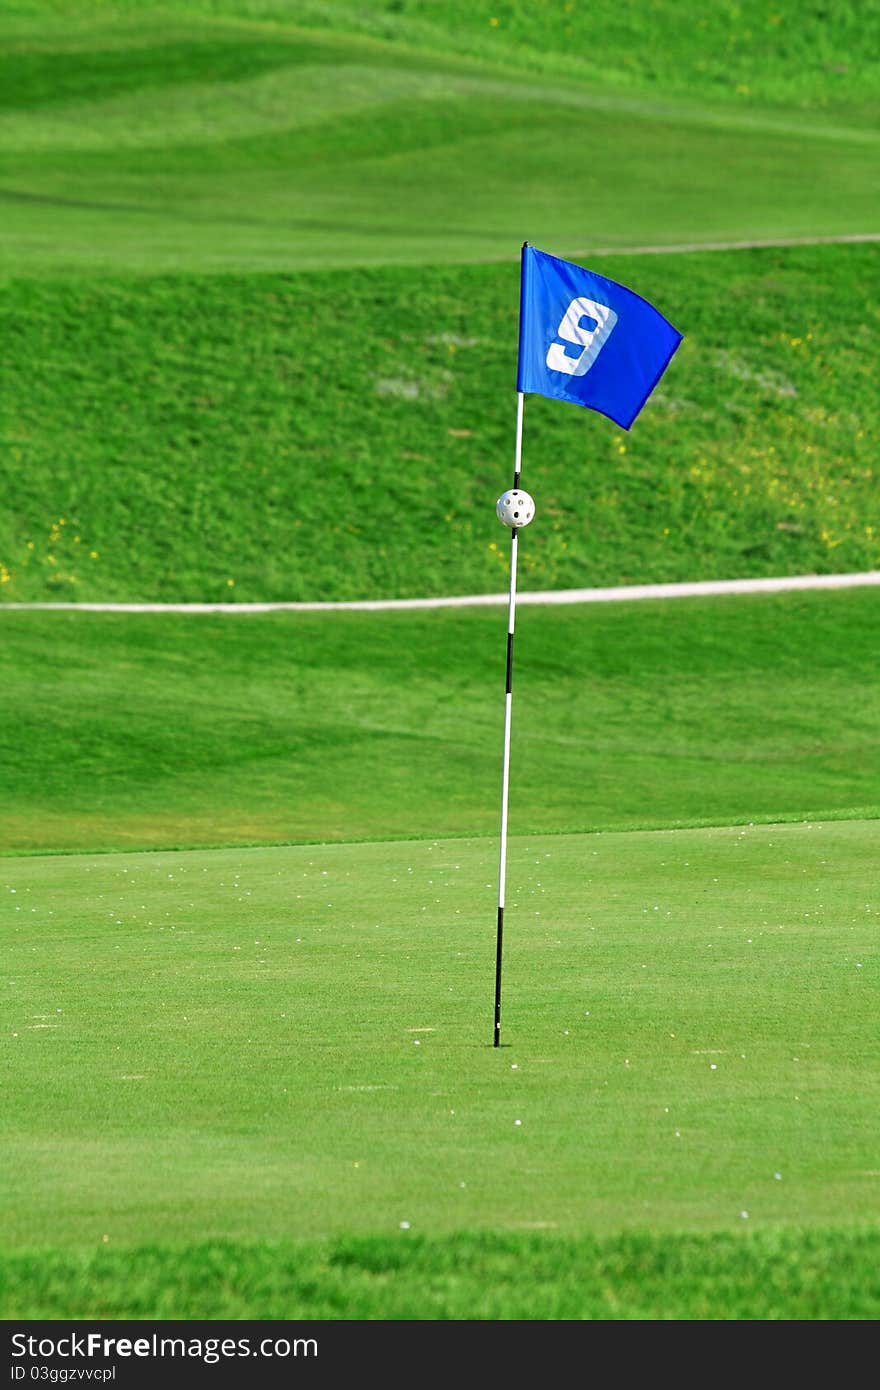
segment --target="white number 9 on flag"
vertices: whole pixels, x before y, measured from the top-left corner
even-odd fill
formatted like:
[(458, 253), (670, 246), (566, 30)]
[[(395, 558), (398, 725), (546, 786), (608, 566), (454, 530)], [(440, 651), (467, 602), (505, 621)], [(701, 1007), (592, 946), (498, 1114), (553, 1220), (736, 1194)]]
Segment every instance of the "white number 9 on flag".
[[(548, 368), (576, 377), (583, 376), (593, 364), (617, 322), (617, 314), (609, 307), (587, 298), (578, 297), (572, 300), (558, 327), (557, 336), (565, 342), (582, 348), (578, 356), (568, 355), (560, 343), (551, 343), (546, 355), (546, 364)], [(584, 323), (584, 319), (589, 321), (591, 327)]]

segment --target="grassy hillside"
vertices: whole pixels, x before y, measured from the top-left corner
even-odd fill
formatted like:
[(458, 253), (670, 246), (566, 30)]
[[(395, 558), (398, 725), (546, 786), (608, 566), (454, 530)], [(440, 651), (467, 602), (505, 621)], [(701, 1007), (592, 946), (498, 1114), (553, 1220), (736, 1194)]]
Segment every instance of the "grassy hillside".
[[(0, 459), (0, 593), (5, 601), (60, 599), (334, 599), (500, 591), (506, 584), (507, 552), (493, 507), (512, 470), (518, 268), (510, 266), (360, 272), (346, 282), (343, 310), (337, 275), (18, 281), (6, 288), (0, 337), (5, 387), (0, 412), (5, 451)], [(538, 515), (522, 544), (522, 584), (531, 589), (780, 573), (854, 571), (880, 567), (873, 369), (880, 349), (880, 250), (873, 247), (816, 247), (682, 257), (601, 258), (595, 266), (651, 298), (687, 336), (666, 377), (628, 435), (598, 415), (535, 396), (527, 401), (523, 482), (536, 496)]]
[[(751, 50), (769, 52), (764, 85), (779, 98), (771, 107), (742, 91), (725, 101), (712, 74), (696, 82), (697, 47), (729, 72), (733, 46), (718, 32), (707, 49), (694, 11), (681, 12), (669, 44), (655, 44), (659, 13), (648, 20), (634, 49), (621, 7), (605, 7), (607, 64), (591, 59), (592, 7), (579, 9), (571, 42), (582, 55), (570, 73), (525, 72), (515, 63), (533, 28), (560, 35), (539, 11), (520, 15), (523, 43), (501, 44), (493, 62), (452, 52), (468, 34), (482, 33), (482, 14), (459, 24), (465, 6), (432, 6), (428, 28), (411, 12), (424, 51), (341, 30), (357, 16), (354, 6), (275, 6), (282, 24), (259, 19), (274, 7), (181, 5), (168, 12), (140, 4), (128, 7), (29, 7), (0, 21), (6, 42), (0, 112), (1, 270), (4, 274), (83, 271), (280, 270), (377, 263), (438, 263), (511, 258), (524, 237), (564, 253), (592, 247), (876, 231), (875, 172), (879, 138), (868, 117), (873, 65), (864, 81), (837, 72), (839, 53), (852, 49), (851, 26), (809, 22), (802, 41), (792, 16), (778, 25), (794, 52), (777, 56), (763, 20), (736, 61), (752, 66)], [(631, 86), (614, 77), (614, 49), (624, 72), (634, 51), (650, 66), (663, 51), (674, 68), (679, 47), (690, 55), (671, 87), (666, 72), (633, 71)], [(299, 28), (289, 20), (333, 23), (333, 31)], [(389, 15), (361, 9), (362, 25)], [(852, 112), (837, 96), (857, 92)], [(836, 36), (819, 43), (819, 28)]]
[(815, 3), (786, 0), (769, 5), (762, 0), (724, 0), (710, 5), (646, 3), (642, 0), (544, 0), (537, 4), (524, 0), (356, 0), (195, 0), (200, 11), (301, 17), (305, 23), (362, 31), (416, 45), (472, 54), (559, 74), (576, 74), (584, 83), (633, 90), (705, 96), (713, 101), (791, 103), (805, 110), (862, 112), (867, 121), (875, 119), (880, 102), (880, 11), (875, 3), (855, 4), (848, 0)]
[[(80, 849), (496, 833), (499, 806), (505, 617), (501, 609), (386, 614), (278, 615), (260, 618), (7, 613), (0, 615), (0, 669), (5, 705), (0, 737), (5, 789), (2, 849)], [(867, 591), (558, 609), (523, 608), (518, 622), (511, 825), (515, 831), (549, 831), (877, 814), (880, 779), (880, 695), (876, 678), (880, 597)]]
[[(511, 1247), (540, 1271), (536, 1316), (613, 1314), (592, 1267), (626, 1290), (626, 1265), (646, 1263), (646, 1305), (662, 1297), (651, 1272), (662, 1251), (674, 1267), (671, 1306), (705, 1306), (707, 1272), (715, 1275), (714, 1316), (755, 1315), (755, 1263), (770, 1275), (763, 1305), (845, 1316), (876, 1299), (876, 1058), (875, 825), (816, 823), (734, 830), (515, 839), (511, 856), (502, 1049), (491, 1048), (494, 847), (488, 840), (12, 860), (0, 866), (5, 995), (2, 1224), (7, 1252), (67, 1251), (74, 1261), (12, 1262), (11, 1309), (33, 1295), (38, 1308), (60, 1312), (56, 1270), (86, 1265), (66, 1291), (67, 1309), (147, 1311), (162, 1289), (161, 1270), (191, 1289), (177, 1316), (277, 1305), (279, 1284), (325, 1316), (377, 1305), (364, 1269), (385, 1273), (384, 1316), (391, 1315), (419, 1251), (432, 1286), (459, 1252), (471, 1282), (486, 1259), (499, 1284), (475, 1306), (486, 1316), (523, 1311), (508, 1289)], [(193, 1290), (204, 1241), (233, 1241), (221, 1281)], [(297, 1293), (287, 1241), (338, 1239), (306, 1254), (312, 1289)], [(101, 1273), (144, 1244), (155, 1244), (111, 1294)], [(410, 1310), (461, 1306), (458, 1283), (408, 1300)], [(865, 1276), (861, 1299), (828, 1260), (851, 1253)], [(713, 1255), (688, 1233), (728, 1233)], [(381, 1237), (344, 1256), (341, 1236)], [(787, 1283), (800, 1246), (810, 1278)], [(621, 1232), (652, 1233), (652, 1240), (620, 1241)]]
[(465, 55), (526, 70), (573, 76), (592, 87), (705, 96), (714, 101), (784, 103), (809, 111), (859, 113), (873, 120), (880, 100), (880, 11), (875, 3), (830, 0), (820, 3), (778, 0), (771, 6), (761, 0), (727, 0), (710, 6), (645, 4), (643, 0), (441, 0), (224, 0), (169, 0), (147, 6), (140, 0), (8, 0), (7, 21), (62, 21), (68, 28), (81, 20), (139, 16), (148, 8), (166, 19), (234, 20), (275, 33), (298, 26), (364, 36), (414, 49)]
[(714, 101), (790, 103), (808, 111), (862, 113), (867, 121), (875, 120), (880, 103), (880, 10), (875, 3), (855, 4), (848, 0), (815, 3), (786, 0), (770, 5), (761, 0), (724, 0), (710, 5), (645, 3), (641, 0), (548, 0), (536, 4), (521, 0), (356, 0), (198, 0), (194, 7), (204, 11), (294, 18), (306, 23), (363, 32), (416, 45), (477, 55), (530, 69), (576, 75), (585, 83), (622, 89), (706, 96)]

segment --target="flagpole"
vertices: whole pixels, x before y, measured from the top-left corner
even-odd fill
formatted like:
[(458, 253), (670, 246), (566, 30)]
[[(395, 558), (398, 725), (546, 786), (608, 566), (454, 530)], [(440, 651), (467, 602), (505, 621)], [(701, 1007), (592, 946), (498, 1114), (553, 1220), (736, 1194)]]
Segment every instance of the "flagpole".
[[(542, 252), (524, 242), (521, 255), (515, 464), (513, 488), (497, 500), (497, 517), (511, 529), (510, 587), (507, 650), (493, 1044), (500, 1047), (503, 920), (505, 900), (512, 693), (512, 663), (515, 620), (518, 529), (532, 521), (535, 503), (520, 487), (524, 392), (536, 393), (600, 411), (624, 429), (629, 428), (657, 384), (683, 337), (653, 306), (626, 287), (579, 266)], [(613, 332), (614, 338), (595, 378), (591, 371)]]
[[(503, 924), (506, 878), (510, 746), (512, 703), (512, 665), (515, 624), (518, 528), (511, 529), (510, 577), (506, 668), (504, 733), (498, 890), (495, 992), (493, 1046), (500, 1047)], [(518, 391), (514, 473), (513, 488), (519, 487), (521, 468), (524, 394)]]

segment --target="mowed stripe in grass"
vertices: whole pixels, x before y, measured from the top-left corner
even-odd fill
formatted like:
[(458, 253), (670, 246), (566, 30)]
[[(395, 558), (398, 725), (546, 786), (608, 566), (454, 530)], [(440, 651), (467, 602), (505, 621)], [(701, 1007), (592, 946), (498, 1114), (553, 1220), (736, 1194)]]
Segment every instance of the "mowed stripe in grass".
[(828, 103), (753, 106), (746, 91), (731, 100), (664, 95), (637, 79), (634, 88), (573, 75), (534, 73), (343, 34), (200, 20), (191, 14), (60, 30), (48, 15), (31, 36), (8, 21), (11, 72), (0, 120), (0, 180), (6, 273), (284, 270), (372, 264), (465, 262), (509, 257), (524, 237), (570, 251), (580, 247), (874, 231), (876, 141), (859, 102), (851, 122), (845, 101), (828, 115)]
[(879, 1212), (874, 1127), (878, 1096), (875, 862), (876, 824), (812, 823), (785, 826), (514, 839), (511, 849), (501, 1049), (491, 1048), (495, 853), (490, 841), (450, 841), (9, 860), (0, 867), (7, 1088), (2, 1224), (8, 1249), (123, 1247), (223, 1239), (248, 1242), (366, 1234), (551, 1231), (562, 1235), (874, 1226)]
[[(5, 793), (2, 850), (107, 849), (497, 833), (502, 735), (505, 622), (496, 608), (382, 613), (276, 614), (247, 617), (6, 612), (0, 616), (4, 717), (0, 731)], [(877, 684), (878, 594), (869, 589), (623, 604), (523, 608), (517, 622), (510, 829), (533, 832), (876, 814), (880, 768), (880, 695)]]
[[(506, 266), (365, 272), (346, 282), (344, 324), (335, 274), (16, 282), (4, 294), (1, 341), (4, 367), (0, 598), (10, 600), (351, 600), (502, 591), (507, 583), (508, 553), (493, 505), (512, 472), (519, 270), (514, 259)], [(597, 267), (655, 302), (687, 336), (663, 380), (629, 434), (593, 412), (531, 395), (526, 401), (523, 482), (536, 498), (537, 516), (520, 548), (520, 586), (534, 590), (761, 575), (851, 572), (880, 568), (873, 376), (880, 336), (876, 302), (880, 249), (872, 246), (826, 246), (684, 256), (603, 259)], [(834, 304), (845, 338), (815, 320), (816, 298)]]

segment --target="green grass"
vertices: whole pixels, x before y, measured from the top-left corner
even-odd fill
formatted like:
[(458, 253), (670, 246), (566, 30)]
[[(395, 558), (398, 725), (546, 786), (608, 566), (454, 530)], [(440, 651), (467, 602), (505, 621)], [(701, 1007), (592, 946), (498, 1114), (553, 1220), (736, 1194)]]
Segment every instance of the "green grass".
[[(520, 611), (502, 1050), (490, 1048), (503, 627), (502, 610), (208, 620), (0, 613), (4, 813), (0, 865), (4, 1075), (0, 1317), (865, 1319), (877, 1315), (876, 829), (880, 714), (876, 684), (877, 601), (869, 590), (746, 601)], [(119, 0), (10, 0), (0, 21), (0, 164), (3, 397), (0, 418), (0, 589), (3, 599), (317, 599), (501, 590), (508, 565), (491, 505), (510, 473), (519, 242), (575, 257), (591, 248), (876, 232), (877, 6), (728, 3), (714, 7), (401, 0), (185, 0), (162, 7)], [(676, 257), (590, 256), (592, 264), (652, 299), (687, 334), (681, 353), (632, 435), (539, 398), (527, 403), (525, 478), (539, 511), (521, 546), (525, 588), (877, 567), (873, 418), (877, 256), (869, 247)]]
[[(640, 1254), (620, 1234), (651, 1235), (642, 1248), (648, 1269), (669, 1260), (688, 1298), (709, 1298), (704, 1276), (715, 1271), (714, 1316), (725, 1316), (729, 1273), (812, 1251), (793, 1297), (810, 1300), (811, 1267), (852, 1246), (863, 1271), (876, 1251), (877, 1187), (874, 1123), (877, 1108), (875, 824), (814, 822), (787, 826), (514, 839), (511, 846), (502, 1049), (491, 1048), (495, 848), (490, 839), (8, 860), (0, 868), (5, 1008), (2, 1224), (15, 1278), (11, 1308), (59, 1316), (58, 1254), (79, 1273), (68, 1293), (67, 1315), (101, 1310), (101, 1246), (120, 1259), (161, 1237), (159, 1255), (135, 1255), (145, 1275), (109, 1294), (115, 1316), (161, 1304), (164, 1269), (174, 1285), (200, 1268), (202, 1242), (282, 1243), (281, 1253), (242, 1251), (246, 1284), (236, 1306), (271, 1310), (291, 1268), (284, 1242), (318, 1241), (315, 1297), (324, 1315), (345, 1297), (338, 1241), (355, 1235), (386, 1237), (355, 1248), (349, 1260), (354, 1306), (392, 1314), (400, 1293), (380, 1304), (364, 1285), (364, 1264), (391, 1271), (423, 1258), (441, 1306), (456, 1246), (431, 1239), (461, 1232), (465, 1262), (510, 1270), (517, 1239), (543, 1270), (536, 1313), (599, 1308), (595, 1278), (579, 1295), (572, 1276), (580, 1261), (617, 1264), (611, 1288)], [(852, 1315), (851, 1283), (826, 1276), (816, 1295), (818, 1316)], [(204, 1290), (178, 1314), (224, 1312), (236, 1294)], [(681, 1240), (685, 1234), (729, 1233), (721, 1246)], [(395, 1262), (390, 1241), (429, 1240)], [(556, 1241), (570, 1244), (555, 1279), (548, 1277)], [(644, 1299), (662, 1296), (649, 1273)], [(505, 1307), (503, 1283), (487, 1307)]]
[(744, 98), (795, 105), (806, 111), (862, 111), (868, 121), (875, 117), (880, 101), (880, 13), (876, 5), (837, 0), (821, 4), (785, 0), (769, 5), (762, 0), (739, 0), (706, 6), (647, 4), (639, 0), (542, 0), (442, 0), (289, 0), (194, 0), (183, 7), (189, 12), (262, 16), (368, 35), (445, 53), (456, 52), (539, 71), (577, 76), (584, 83), (621, 89), (703, 96), (717, 102), (743, 103)]
[[(502, 591), (509, 561), (493, 503), (512, 473), (519, 266), (505, 266), (364, 272), (347, 285), (344, 324), (338, 317), (339, 280), (334, 274), (17, 282), (7, 288), (2, 314), (4, 456), (0, 457), (0, 592), (5, 600), (95, 599), (240, 600), (346, 599)], [(850, 246), (602, 260), (598, 267), (652, 299), (687, 335), (666, 376), (629, 435), (602, 417), (535, 396), (527, 399), (523, 482), (536, 496), (538, 515), (522, 546), (521, 583), (531, 589), (749, 575), (863, 570), (880, 567), (872, 400), (880, 331), (876, 295), (880, 249)], [(325, 370), (328, 347), (344, 356), (344, 369)], [(824, 321), (815, 304), (834, 305)]]
[[(804, 38), (817, 56), (804, 100), (783, 79), (801, 57), (775, 65), (781, 82), (774, 105), (740, 94), (719, 101), (715, 81), (661, 87), (639, 77), (624, 86), (589, 60), (567, 73), (523, 72), (513, 51), (501, 46), (494, 62), (454, 55), (445, 29), (430, 36), (424, 51), (369, 37), (272, 23), (199, 7), (180, 6), (171, 13), (140, 5), (117, 18), (104, 7), (79, 23), (40, 6), (30, 20), (5, 18), (7, 86), (0, 118), (0, 199), (3, 205), (2, 269), (6, 273), (258, 271), (403, 263), (426, 264), (512, 258), (524, 237), (564, 253), (592, 247), (876, 231), (875, 171), (878, 142), (869, 96), (877, 85), (877, 64), (867, 65), (852, 108), (838, 96), (849, 86), (836, 72), (837, 48), (851, 43), (847, 24), (829, 49)], [(680, 17), (694, 44), (703, 40), (690, 12)], [(286, 15), (314, 21), (315, 8), (292, 6)], [(730, 46), (720, 42), (716, 59), (730, 67)], [(648, 28), (641, 51), (653, 62), (653, 38)], [(629, 53), (628, 35), (617, 31), (618, 51)], [(334, 11), (335, 22), (345, 24), (351, 8)]]
[(880, 1305), (877, 1282), (878, 1238), (874, 1231), (831, 1230), (672, 1236), (626, 1235), (611, 1237), (469, 1233), (435, 1237), (405, 1236), (344, 1237), (324, 1242), (202, 1243), (180, 1250), (154, 1245), (117, 1252), (107, 1246), (79, 1255), (56, 1251), (7, 1257), (0, 1265), (6, 1292), (1, 1307), (5, 1318), (67, 1319), (73, 1304), (82, 1318), (179, 1318), (183, 1306), (191, 1318), (487, 1320), (873, 1319)]
[[(5, 794), (3, 850), (121, 848), (496, 833), (500, 784), (505, 613), (499, 608), (455, 612), (295, 614), (237, 617), (3, 613), (0, 652), (5, 713), (0, 734)], [(842, 592), (563, 608), (523, 607), (517, 625), (511, 826), (528, 832), (878, 814), (880, 699), (876, 678), (878, 599), (875, 589)]]
[(859, 113), (872, 120), (880, 98), (880, 74), (877, 61), (880, 15), (874, 3), (854, 5), (850, 0), (828, 0), (822, 5), (783, 0), (770, 6), (760, 0), (739, 0), (707, 7), (648, 5), (639, 0), (543, 0), (538, 4), (512, 0), (340, 0), (171, 0), (147, 6), (139, 0), (8, 0), (5, 21), (11, 32), (27, 32), (33, 19), (72, 35), (80, 23), (142, 16), (146, 8), (164, 22), (232, 21), (277, 37), (296, 25), (403, 46), (410, 61), (417, 50), (447, 57), (454, 53), (531, 72), (573, 76), (590, 87), (703, 97), (718, 103), (745, 104), (745, 99), (795, 106), (803, 111)]

